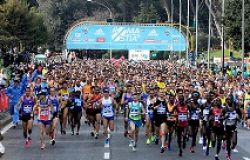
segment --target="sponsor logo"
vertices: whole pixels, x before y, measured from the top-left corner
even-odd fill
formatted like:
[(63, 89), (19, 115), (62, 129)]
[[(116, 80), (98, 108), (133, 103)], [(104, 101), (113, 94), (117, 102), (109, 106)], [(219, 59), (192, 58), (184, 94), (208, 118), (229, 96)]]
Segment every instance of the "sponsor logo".
[(100, 27), (97, 31), (96, 29), (95, 35), (104, 35), (104, 33), (102, 29)]
[(99, 37), (99, 39), (98, 37), (96, 41), (100, 43), (104, 43), (105, 42), (105, 38), (101, 37)]
[(155, 37), (159, 35), (155, 29), (154, 29), (150, 31), (148, 35), (148, 36), (152, 36)]

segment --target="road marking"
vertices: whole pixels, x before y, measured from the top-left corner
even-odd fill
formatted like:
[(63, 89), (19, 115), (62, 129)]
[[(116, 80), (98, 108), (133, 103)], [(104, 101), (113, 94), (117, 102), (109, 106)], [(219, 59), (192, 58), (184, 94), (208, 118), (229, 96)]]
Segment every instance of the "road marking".
[(104, 159), (110, 159), (110, 152), (105, 152), (104, 155)]
[(108, 143), (104, 145), (105, 148), (109, 148), (110, 147), (109, 143)]
[(1, 134), (5, 134), (12, 126), (13, 128), (13, 123), (12, 122), (7, 125), (1, 130)]
[(250, 160), (250, 158), (247, 157), (243, 157), (243, 160)]

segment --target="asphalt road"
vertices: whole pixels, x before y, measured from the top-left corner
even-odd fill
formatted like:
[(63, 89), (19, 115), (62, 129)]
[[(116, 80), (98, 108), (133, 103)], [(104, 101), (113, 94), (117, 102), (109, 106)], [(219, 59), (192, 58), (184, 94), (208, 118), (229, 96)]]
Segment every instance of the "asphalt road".
[[(87, 124), (82, 124), (81, 131), (79, 136), (71, 136), (69, 129), (66, 135), (62, 135), (58, 134), (56, 143), (55, 147), (50, 145), (47, 138), (47, 148), (44, 150), (40, 150), (39, 134), (39, 130), (36, 124), (34, 127), (32, 138), (34, 143), (28, 148), (24, 148), (24, 140), (22, 136), (22, 131), (20, 126), (15, 129), (11, 128), (5, 135), (3, 143), (6, 149), (6, 152), (2, 159), (7, 160), (101, 160), (105, 159), (120, 160), (168, 160), (212, 160), (214, 159), (213, 155), (215, 154), (214, 149), (211, 150), (210, 156), (204, 156), (201, 145), (197, 145), (196, 149), (196, 153), (192, 154), (186, 149), (182, 158), (178, 157), (177, 152), (176, 138), (173, 139), (173, 145), (171, 151), (167, 151), (161, 155), (160, 150), (160, 145), (151, 144), (147, 146), (145, 143), (146, 139), (144, 135), (144, 129), (142, 128), (138, 145), (136, 153), (132, 151), (128, 146), (128, 139), (123, 137), (123, 127), (121, 118), (118, 117), (116, 121), (116, 128), (114, 132), (109, 146), (104, 146), (104, 137), (102, 136), (97, 140), (90, 136), (90, 128)], [(237, 147), (238, 153), (233, 153), (232, 160), (250, 160), (250, 131), (239, 129), (239, 144)], [(226, 159), (224, 155), (225, 151), (221, 150), (220, 159), (222, 160)]]

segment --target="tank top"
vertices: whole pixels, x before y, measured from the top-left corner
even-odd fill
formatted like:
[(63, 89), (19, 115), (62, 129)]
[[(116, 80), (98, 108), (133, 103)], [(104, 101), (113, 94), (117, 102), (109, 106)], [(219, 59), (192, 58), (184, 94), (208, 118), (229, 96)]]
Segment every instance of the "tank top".
[(142, 106), (140, 102), (130, 102), (129, 105), (129, 118), (132, 120), (141, 120), (141, 112)]
[(237, 124), (237, 112), (235, 110), (231, 111), (230, 110), (228, 107), (226, 114), (226, 118), (227, 117), (225, 120), (225, 125), (229, 126), (233, 126)]
[(199, 120), (199, 113), (198, 108), (191, 108), (190, 111), (190, 120), (195, 120), (195, 121)]
[(102, 98), (102, 115), (105, 117), (109, 117), (107, 118), (112, 117), (114, 116), (114, 111), (112, 103), (112, 100), (110, 96), (108, 99)]
[(41, 83), (41, 92), (49, 93), (48, 92), (48, 88), (49, 88), (47, 83)]
[(34, 87), (34, 91), (37, 96), (41, 91), (41, 84), (35, 84)]
[(165, 101), (162, 101), (158, 99), (157, 100), (156, 104), (159, 104), (159, 106), (156, 111), (157, 114), (160, 115), (166, 115), (167, 107), (167, 105)]
[(188, 125), (188, 108), (185, 106), (178, 105), (177, 110), (177, 116), (178, 114), (177, 119), (177, 125), (181, 127), (184, 127)]
[(175, 121), (176, 119), (175, 115), (174, 117), (175, 108), (175, 104), (172, 104), (172, 106), (169, 102), (167, 105), (167, 120), (170, 121)]
[(59, 111), (59, 101), (56, 96), (52, 96), (54, 97), (50, 96), (50, 100), (54, 108), (54, 113), (58, 113)]
[(203, 121), (208, 121), (209, 116), (211, 108), (211, 105), (209, 104), (205, 104), (205, 106), (202, 111)]
[(133, 98), (131, 94), (130, 95), (127, 93), (125, 93), (124, 101), (128, 101), (128, 103), (129, 103), (133, 101)]
[(82, 111), (83, 101), (81, 98), (75, 98), (74, 101), (74, 110), (77, 111)]
[(145, 104), (147, 104), (147, 108), (145, 109), (147, 109), (147, 113), (151, 115), (155, 114), (154, 113), (154, 108), (153, 108), (155, 101), (156, 103), (156, 99), (155, 96), (152, 100), (150, 97), (147, 99), (147, 103)]
[(38, 115), (38, 119), (42, 121), (47, 121), (52, 119), (51, 112), (51, 110), (49, 106), (48, 107), (49, 103), (49, 100), (47, 99), (43, 102), (39, 101), (39, 107), (40, 105)]
[(33, 108), (35, 104), (34, 99), (33, 97), (30, 97), (30, 99), (27, 99), (26, 95), (25, 97), (24, 95), (21, 106), (21, 111), (22, 115), (29, 115), (33, 112)]
[(214, 117), (214, 119), (213, 126), (218, 127), (222, 126), (222, 118), (221, 120), (222, 116), (221, 118), (222, 114), (222, 109), (218, 108), (213, 108), (212, 113)]

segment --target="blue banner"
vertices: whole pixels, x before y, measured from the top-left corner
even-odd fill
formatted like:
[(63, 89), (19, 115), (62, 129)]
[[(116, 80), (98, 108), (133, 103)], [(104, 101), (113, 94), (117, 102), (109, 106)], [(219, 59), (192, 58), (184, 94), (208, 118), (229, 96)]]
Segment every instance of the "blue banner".
[(181, 32), (174, 27), (154, 25), (111, 25), (91, 24), (83, 23), (72, 28), (68, 33), (66, 37), (66, 48), (70, 50), (73, 49), (102, 49), (125, 50), (139, 50), (164, 51), (185, 51), (187, 47), (185, 38)]

